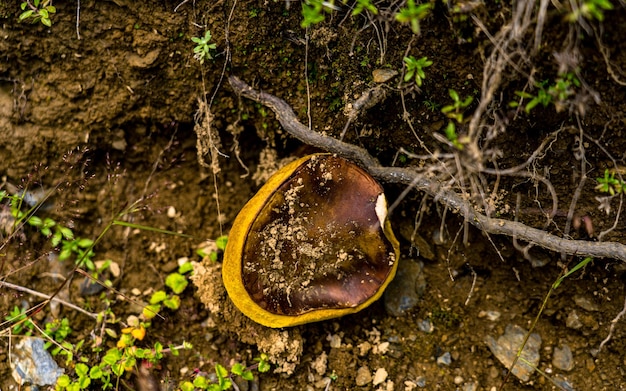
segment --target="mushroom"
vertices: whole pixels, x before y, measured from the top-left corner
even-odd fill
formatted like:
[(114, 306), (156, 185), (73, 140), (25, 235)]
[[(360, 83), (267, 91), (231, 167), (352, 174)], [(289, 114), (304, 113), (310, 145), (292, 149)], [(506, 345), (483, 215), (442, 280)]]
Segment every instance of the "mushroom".
[(234, 221), (224, 255), (222, 274), (224, 284), (230, 298), (238, 309), (251, 319), (265, 326), (276, 328), (294, 326), (338, 317), (360, 311), (378, 299), (395, 275), (399, 253), (399, 245), (388, 222), (386, 201), (381, 185), (360, 167), (342, 158), (327, 154), (313, 154), (295, 161), (278, 170), (243, 208)]

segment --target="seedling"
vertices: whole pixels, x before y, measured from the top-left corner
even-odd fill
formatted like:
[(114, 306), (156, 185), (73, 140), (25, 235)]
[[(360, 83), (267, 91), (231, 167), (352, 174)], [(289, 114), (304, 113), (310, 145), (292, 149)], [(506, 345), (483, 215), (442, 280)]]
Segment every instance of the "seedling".
[(604, 193), (608, 193), (612, 196), (619, 194), (626, 191), (626, 184), (620, 179), (615, 177), (615, 172), (611, 172), (607, 169), (605, 169), (604, 176), (600, 178), (596, 178), (598, 185), (594, 188), (597, 190)]
[[(364, 10), (366, 10), (371, 13), (371, 14), (376, 15), (378, 14), (378, 10), (375, 5), (370, 1), (372, 0), (357, 0), (357, 3), (354, 8), (351, 15), (354, 16), (361, 14)], [(348, 0), (344, 0), (343, 3), (345, 4)]]
[(177, 310), (180, 306), (180, 295), (188, 285), (188, 275), (193, 269), (192, 263), (187, 262), (179, 266), (178, 272), (171, 273), (166, 277), (165, 284), (174, 294), (169, 294), (162, 290), (157, 291), (152, 294), (149, 304), (143, 309), (142, 314), (145, 319), (149, 320), (155, 317), (161, 310), (164, 306), (172, 310)]
[(32, 2), (28, 0), (21, 3), (20, 7), (23, 12), (19, 16), (19, 20), (22, 21), (29, 20), (33, 23), (41, 22), (44, 26), (51, 27), (52, 23), (50, 17), (52, 14), (56, 13), (56, 8), (52, 4), (52, 0), (33, 0)]
[(456, 130), (455, 120), (459, 124), (464, 123), (464, 113), (466, 109), (473, 101), (473, 96), (469, 96), (462, 101), (460, 97), (454, 89), (449, 89), (449, 95), (453, 100), (453, 104), (444, 106), (441, 110), (450, 120), (445, 130), (446, 136), (456, 149), (462, 150), (466, 140), (459, 140)]
[[(565, 108), (565, 103), (569, 97), (576, 94), (575, 88), (582, 86), (580, 82), (573, 72), (568, 72), (558, 77), (552, 86), (549, 84), (549, 80), (545, 80), (534, 85), (538, 89), (536, 96), (524, 91), (517, 91), (514, 93), (523, 100), (526, 99), (530, 101), (524, 106), (524, 110), (527, 114), (533, 109), (540, 104), (545, 107), (553, 103), (558, 113)], [(514, 101), (509, 103), (509, 107), (518, 107), (521, 102)]]
[(604, 21), (604, 11), (611, 10), (614, 8), (612, 4), (609, 0), (583, 0), (576, 10), (569, 12), (566, 17), (566, 20), (570, 22), (574, 22), (578, 21), (580, 17), (590, 20), (594, 19), (600, 22)]
[(428, 16), (433, 4), (427, 3), (416, 5), (414, 0), (408, 0), (406, 6), (406, 7), (401, 8), (395, 17), (398, 22), (403, 23), (409, 23), (414, 34), (419, 35), (420, 33), (420, 21)]
[(191, 40), (197, 44), (194, 48), (194, 56), (202, 65), (205, 60), (209, 60), (214, 59), (211, 52), (217, 48), (216, 43), (210, 43), (212, 36), (210, 30), (206, 30), (204, 37), (192, 37)]
[(230, 370), (219, 364), (215, 364), (216, 383), (211, 383), (208, 378), (203, 374), (197, 375), (193, 382), (185, 381), (180, 386), (181, 391), (193, 391), (197, 389), (212, 391), (223, 391), (231, 389), (233, 385), (233, 377), (238, 376), (248, 381), (253, 380), (254, 376), (252, 371), (256, 369), (260, 373), (264, 373), (270, 371), (270, 365), (267, 361), (269, 357), (265, 354), (261, 354), (260, 356), (254, 359), (257, 363), (247, 367), (240, 363), (235, 363)]
[(406, 72), (404, 76), (404, 81), (407, 82), (413, 79), (418, 87), (422, 87), (423, 80), (425, 77), (424, 68), (431, 66), (434, 63), (426, 58), (428, 57), (421, 57), (420, 59), (416, 59), (414, 56), (410, 56), (403, 59), (406, 66)]

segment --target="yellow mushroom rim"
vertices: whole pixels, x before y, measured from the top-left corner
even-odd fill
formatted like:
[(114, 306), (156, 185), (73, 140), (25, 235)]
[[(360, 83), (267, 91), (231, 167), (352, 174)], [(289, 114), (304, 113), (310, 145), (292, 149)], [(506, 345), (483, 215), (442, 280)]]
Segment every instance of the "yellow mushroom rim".
[(367, 307), (379, 298), (396, 273), (400, 247), (387, 218), (387, 206), (382, 187), (363, 169), (344, 159), (328, 154), (314, 154), (302, 158), (287, 165), (274, 174), (240, 212), (234, 222), (225, 251), (222, 272), (223, 279), (228, 295), (238, 309), (251, 319), (265, 326), (276, 328), (294, 326), (338, 317), (357, 312)]

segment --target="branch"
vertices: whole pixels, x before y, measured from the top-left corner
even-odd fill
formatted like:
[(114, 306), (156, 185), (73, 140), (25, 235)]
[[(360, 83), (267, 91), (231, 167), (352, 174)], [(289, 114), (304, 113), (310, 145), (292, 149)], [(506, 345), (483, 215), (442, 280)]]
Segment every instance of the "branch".
[(266, 106), (272, 110), (283, 127), (288, 133), (302, 142), (338, 155), (356, 162), (369, 171), (371, 175), (384, 182), (408, 185), (419, 191), (423, 191), (452, 210), (462, 215), (467, 221), (481, 230), (490, 234), (498, 234), (516, 237), (532, 244), (552, 251), (586, 257), (619, 259), (626, 262), (626, 245), (615, 242), (594, 242), (561, 238), (542, 230), (530, 227), (518, 222), (488, 217), (475, 210), (470, 203), (462, 199), (457, 193), (446, 189), (437, 181), (420, 174), (409, 168), (384, 167), (363, 148), (314, 132), (299, 122), (292, 108), (283, 100), (270, 94), (256, 90), (235, 76), (229, 76), (229, 83), (236, 93)]

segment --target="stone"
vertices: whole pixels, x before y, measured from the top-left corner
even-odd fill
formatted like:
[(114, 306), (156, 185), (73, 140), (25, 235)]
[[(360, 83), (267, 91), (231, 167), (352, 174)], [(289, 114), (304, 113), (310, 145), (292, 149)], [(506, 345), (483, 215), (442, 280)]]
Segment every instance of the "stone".
[(382, 383), (386, 380), (388, 376), (388, 372), (383, 368), (378, 368), (375, 373), (374, 375), (372, 385), (376, 386)]
[[(508, 369), (509, 369), (515, 360), (517, 353), (525, 338), (527, 331), (519, 326), (510, 324), (505, 327), (505, 333), (496, 340), (489, 335), (485, 340), (487, 345), (497, 359)], [(540, 360), (539, 350), (541, 345), (541, 337), (535, 333), (531, 333), (521, 353), (521, 357), (523, 357), (526, 362), (518, 360), (512, 370), (513, 375), (524, 382), (528, 382), (535, 369), (538, 365)]]
[(571, 349), (567, 344), (564, 344), (560, 347), (555, 347), (552, 362), (553, 366), (559, 369), (566, 371), (570, 371), (573, 369), (574, 365), (573, 355)]
[(360, 387), (364, 386), (368, 384), (372, 381), (372, 376), (370, 371), (368, 367), (367, 366), (363, 366), (358, 368), (356, 375), (355, 381), (356, 385)]
[(390, 315), (395, 316), (402, 316), (415, 307), (418, 303), (426, 288), (426, 283), (423, 272), (423, 263), (414, 261), (410, 259), (400, 259), (396, 276), (387, 289), (384, 295), (385, 308)]

